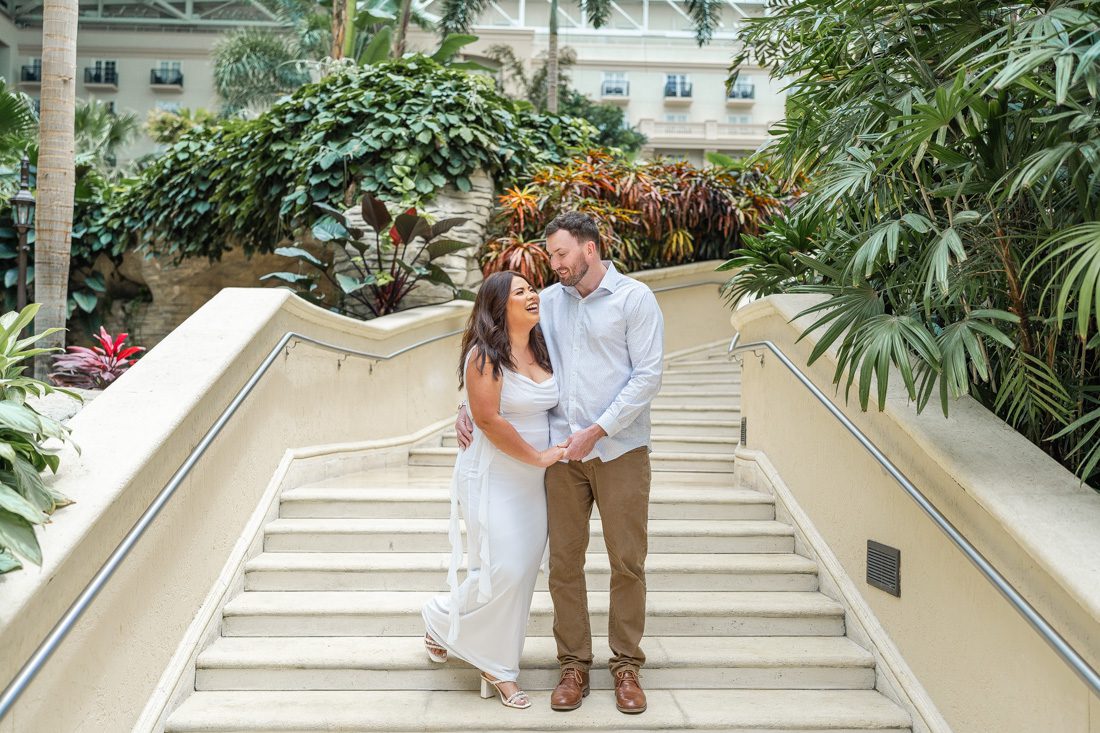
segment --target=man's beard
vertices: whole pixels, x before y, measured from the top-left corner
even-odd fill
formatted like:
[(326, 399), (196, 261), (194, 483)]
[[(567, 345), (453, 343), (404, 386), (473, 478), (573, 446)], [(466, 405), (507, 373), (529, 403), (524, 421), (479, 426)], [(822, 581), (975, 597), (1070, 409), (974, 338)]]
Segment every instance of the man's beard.
[(588, 264), (585, 262), (580, 267), (580, 269), (570, 271), (570, 275), (567, 277), (561, 277), (561, 281), (563, 285), (572, 287), (581, 281), (587, 273), (589, 268)]

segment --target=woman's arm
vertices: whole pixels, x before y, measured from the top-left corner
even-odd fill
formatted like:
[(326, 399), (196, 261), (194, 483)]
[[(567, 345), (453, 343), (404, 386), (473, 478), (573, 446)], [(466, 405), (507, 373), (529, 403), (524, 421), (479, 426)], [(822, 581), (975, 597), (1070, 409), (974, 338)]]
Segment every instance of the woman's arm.
[(476, 350), (467, 362), (465, 379), (469, 396), (469, 407), (474, 423), (497, 448), (508, 456), (527, 464), (545, 468), (560, 460), (564, 452), (561, 448), (553, 446), (544, 451), (538, 451), (520, 436), (514, 427), (500, 415), (500, 400), (503, 380), (495, 377), (490, 362), (486, 361), (483, 373), (478, 367), (479, 356)]

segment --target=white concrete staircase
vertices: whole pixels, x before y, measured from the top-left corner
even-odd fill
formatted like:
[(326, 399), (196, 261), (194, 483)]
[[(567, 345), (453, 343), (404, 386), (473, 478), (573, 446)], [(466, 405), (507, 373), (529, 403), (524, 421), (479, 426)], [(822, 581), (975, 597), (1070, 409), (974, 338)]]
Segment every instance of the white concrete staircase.
[[(649, 711), (634, 717), (618, 713), (613, 704), (605, 638), (595, 638), (594, 691), (577, 712), (550, 711), (547, 697), (557, 678), (551, 606), (544, 576), (536, 589), (520, 680), (535, 702), (530, 710), (514, 711), (477, 697), (477, 673), (464, 663), (430, 664), (422, 648), (421, 604), (445, 588), (449, 476), (456, 449), (453, 434), (412, 450), (406, 468), (380, 470), (283, 492), (278, 517), (266, 526), (263, 552), (246, 563), (244, 591), (224, 606), (221, 637), (199, 654), (195, 690), (168, 718), (167, 731), (309, 731), (700, 730), (794, 732), (910, 731), (909, 715), (875, 689), (874, 656), (845, 636), (844, 608), (819, 591), (816, 563), (795, 553), (793, 528), (776, 520), (772, 496), (734, 486), (733, 452), (738, 436), (740, 375), (719, 348), (670, 362), (654, 412), (654, 480), (651, 499), (648, 616), (644, 648), (649, 659), (641, 677), (649, 699)], [(593, 632), (606, 634), (609, 573), (598, 517), (594, 519), (587, 563)]]

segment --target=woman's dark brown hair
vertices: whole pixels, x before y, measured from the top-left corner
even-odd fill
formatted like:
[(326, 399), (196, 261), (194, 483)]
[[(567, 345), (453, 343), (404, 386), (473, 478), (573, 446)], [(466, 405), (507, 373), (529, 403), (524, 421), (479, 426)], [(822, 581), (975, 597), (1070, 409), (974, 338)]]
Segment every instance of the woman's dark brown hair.
[[(477, 369), (483, 375), (487, 361), (492, 364), (494, 378), (501, 379), (504, 368), (515, 370), (512, 359), (506, 316), (513, 278), (519, 278), (527, 282), (526, 278), (514, 271), (500, 271), (487, 277), (478, 291), (463, 338), (459, 366), (460, 387), (464, 386), (466, 356), (473, 347), (477, 347), (479, 354)], [(535, 324), (530, 335), (530, 347), (538, 365), (548, 372), (553, 372), (544, 336), (539, 324)]]

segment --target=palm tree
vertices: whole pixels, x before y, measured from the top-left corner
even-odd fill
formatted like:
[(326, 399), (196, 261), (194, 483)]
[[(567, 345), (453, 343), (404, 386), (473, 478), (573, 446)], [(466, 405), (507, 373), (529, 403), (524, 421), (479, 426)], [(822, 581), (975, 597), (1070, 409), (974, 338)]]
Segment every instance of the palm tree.
[(302, 49), (287, 35), (266, 30), (245, 28), (234, 31), (222, 37), (215, 46), (213, 52), (215, 90), (225, 103), (225, 113), (236, 114), (244, 110), (258, 111), (270, 106), (277, 98), (296, 89), (308, 80), (308, 76), (302, 72), (296, 62)]
[[(446, 33), (468, 33), (492, 0), (445, 0), (439, 27)], [(559, 111), (559, 73), (558, 12), (559, 0), (550, 0), (550, 10), (548, 28), (549, 34), (547, 58), (547, 110), (554, 115)], [(693, 22), (697, 43), (701, 46), (709, 42), (718, 26), (723, 3), (719, 0), (686, 0), (685, 6)], [(577, 0), (594, 28), (601, 28), (610, 17), (614, 0)]]
[[(35, 300), (42, 304), (35, 319), (35, 332), (59, 329), (42, 340), (42, 347), (64, 347), (67, 310), (67, 293), (75, 185), (75, 143), (74, 138), (77, 23), (78, 19), (78, 0), (45, 0), (43, 8), (41, 113), (38, 155), (35, 260)], [(46, 379), (47, 364), (44, 359), (37, 359), (34, 373), (38, 379)]]
[(86, 102), (81, 101), (77, 103), (74, 122), (75, 152), (77, 157), (82, 164), (90, 165), (103, 174), (116, 170), (118, 150), (136, 137), (141, 129), (135, 113), (115, 114), (103, 103), (93, 100)]

